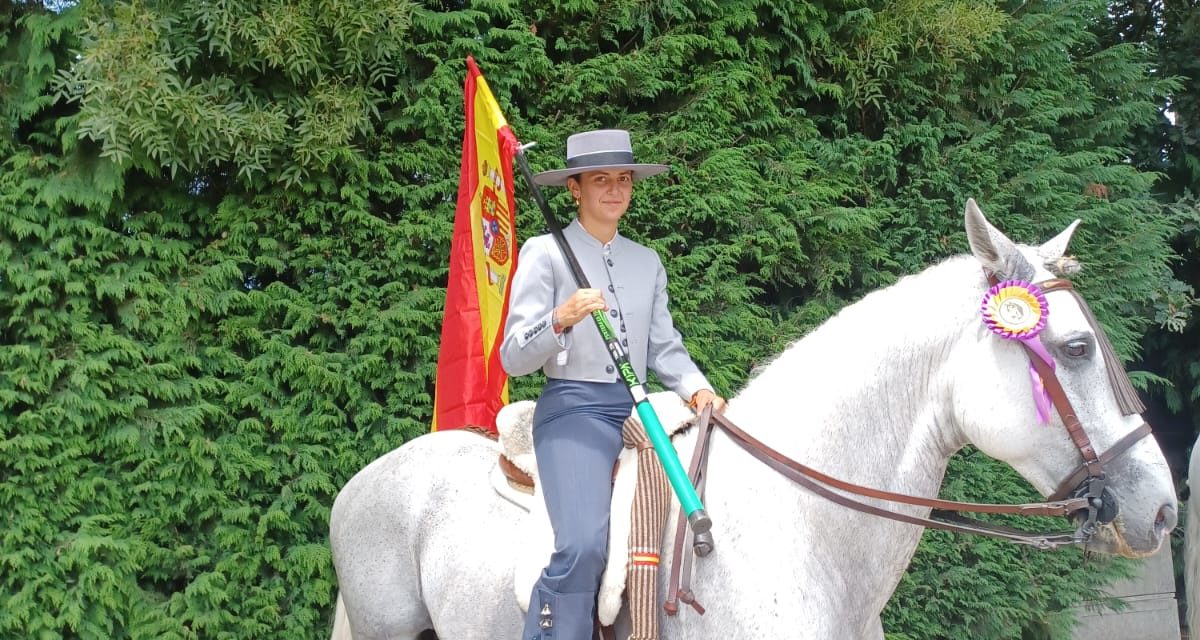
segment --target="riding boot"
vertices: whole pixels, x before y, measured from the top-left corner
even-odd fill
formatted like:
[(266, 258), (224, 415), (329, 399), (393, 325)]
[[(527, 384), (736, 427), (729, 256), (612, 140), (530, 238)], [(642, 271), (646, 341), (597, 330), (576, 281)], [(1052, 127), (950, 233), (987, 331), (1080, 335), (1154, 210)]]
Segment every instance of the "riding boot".
[(534, 588), (528, 611), (526, 615), (522, 640), (592, 640), (594, 631), (596, 593), (575, 593), (565, 594), (554, 592), (539, 585)]

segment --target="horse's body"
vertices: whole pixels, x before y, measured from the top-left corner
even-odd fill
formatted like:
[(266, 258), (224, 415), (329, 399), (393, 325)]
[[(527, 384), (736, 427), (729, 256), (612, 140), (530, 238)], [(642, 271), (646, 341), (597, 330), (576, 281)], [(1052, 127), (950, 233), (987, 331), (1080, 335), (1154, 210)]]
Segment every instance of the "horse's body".
[[(1011, 274), (1021, 260), (1037, 281), (1052, 277), (1043, 265), (1061, 257), (1071, 230), (1038, 249), (1016, 249), (969, 204), (966, 228), (976, 257), (957, 257), (864, 298), (785, 351), (730, 401), (726, 416), (771, 446), (830, 475), (890, 491), (936, 496), (950, 455), (968, 443), (1010, 464), (1043, 494), (1048, 494), (1081, 462), (1057, 415), (1046, 426), (1036, 423), (1025, 352), (989, 332), (979, 320), (979, 302), (987, 286), (979, 265)], [(486, 480), (498, 446), (471, 433), (442, 432), (417, 438), (367, 466), (346, 485), (332, 509), (331, 540), (341, 593), (356, 640), (415, 637), (429, 627), (443, 640), (519, 638), (522, 615), (511, 594), (513, 552), (521, 509), (499, 498)], [(711, 445), (705, 506), (712, 519), (716, 551), (696, 561), (692, 588), (708, 610), (702, 617), (685, 607), (677, 617), (661, 617), (663, 638), (883, 638), (879, 615), (914, 553), (922, 529), (835, 506), (791, 483), (718, 434)], [(1059, 377), (1098, 451), (1104, 451), (1141, 423), (1138, 416), (1122, 416), (1113, 398), (1090, 324), (1069, 294), (1051, 292), (1049, 323), (1041, 338), (1058, 362)], [(1166, 462), (1151, 438), (1143, 439), (1106, 467), (1110, 486), (1120, 504), (1120, 518), (1102, 529), (1101, 547), (1130, 556), (1154, 553), (1176, 520), (1174, 494)], [(909, 514), (928, 515), (929, 509), (889, 506)], [(665, 550), (659, 590), (670, 570)], [(1079, 344), (1092, 346), (1090, 354), (1074, 355)]]

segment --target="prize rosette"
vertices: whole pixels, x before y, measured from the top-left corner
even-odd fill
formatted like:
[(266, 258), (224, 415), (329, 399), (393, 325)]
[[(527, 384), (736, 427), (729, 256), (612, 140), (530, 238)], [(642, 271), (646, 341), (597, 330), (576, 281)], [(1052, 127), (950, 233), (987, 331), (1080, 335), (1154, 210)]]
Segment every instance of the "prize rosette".
[[(1047, 322), (1049, 310), (1044, 293), (1034, 284), (1018, 280), (1007, 280), (992, 286), (984, 296), (981, 307), (984, 324), (992, 331), (1003, 338), (1022, 342), (1031, 351), (1031, 357), (1039, 358), (1048, 364), (1051, 369), (1055, 369), (1055, 362), (1038, 337)], [(1042, 379), (1031, 362), (1029, 367), (1034, 403), (1039, 423), (1049, 424), (1051, 399)]]
[(1006, 339), (1028, 340), (1034, 338), (1046, 325), (1048, 314), (1047, 301), (1042, 291), (1032, 283), (1016, 280), (1007, 280), (992, 286), (985, 295), (982, 302), (982, 314), (985, 325), (995, 333)]

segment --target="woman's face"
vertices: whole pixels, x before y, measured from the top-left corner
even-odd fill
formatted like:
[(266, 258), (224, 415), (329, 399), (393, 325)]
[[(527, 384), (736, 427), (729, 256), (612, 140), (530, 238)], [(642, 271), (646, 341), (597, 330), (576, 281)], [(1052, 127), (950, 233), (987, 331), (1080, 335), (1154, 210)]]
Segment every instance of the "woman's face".
[(585, 220), (593, 220), (597, 222), (616, 224), (625, 213), (630, 205), (633, 185), (633, 173), (629, 170), (614, 170), (591, 171), (582, 173), (577, 179), (573, 178), (568, 181), (568, 187), (579, 204), (580, 217)]

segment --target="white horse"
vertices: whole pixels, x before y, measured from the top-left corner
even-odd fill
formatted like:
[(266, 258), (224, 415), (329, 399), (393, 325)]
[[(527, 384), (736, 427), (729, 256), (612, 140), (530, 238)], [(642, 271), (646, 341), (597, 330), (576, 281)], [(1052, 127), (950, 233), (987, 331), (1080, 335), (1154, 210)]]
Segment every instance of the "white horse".
[(1192, 637), (1200, 637), (1200, 439), (1193, 447), (1190, 459), (1187, 479), (1188, 487), (1187, 512), (1184, 541), (1184, 584), (1186, 595), (1186, 610), (1187, 626)]
[[(969, 443), (1012, 466), (1045, 496), (1081, 464), (1081, 457), (1057, 414), (1041, 425), (1036, 418), (1027, 356), (1019, 344), (998, 337), (981, 323), (980, 302), (988, 287), (982, 268), (1039, 281), (1054, 277), (1048, 268), (1062, 257), (1075, 225), (1039, 248), (1018, 246), (989, 224), (971, 200), (966, 211), (966, 228), (973, 255), (953, 258), (863, 298), (787, 349), (730, 401), (725, 415), (771, 447), (835, 477), (894, 492), (936, 496), (950, 455)], [(432, 628), (441, 640), (518, 639), (522, 616), (511, 590), (520, 509), (497, 496), (486, 478), (496, 459), (497, 444), (465, 432), (439, 432), (417, 438), (364, 467), (339, 493), (331, 513), (331, 545), (340, 588), (337, 628), (352, 627), (354, 640), (413, 639)], [(685, 607), (674, 617), (660, 616), (663, 638), (884, 638), (879, 616), (914, 553), (923, 529), (842, 508), (811, 494), (759, 463), (720, 432), (712, 438), (705, 505), (711, 518), (716, 551), (695, 561), (692, 588), (708, 612), (702, 616)], [(1048, 292), (1049, 321), (1040, 338), (1057, 362), (1058, 376), (1098, 454), (1141, 425), (1140, 415), (1123, 416), (1114, 398), (1092, 325), (1069, 292)], [(1135, 557), (1154, 553), (1176, 524), (1176, 499), (1166, 461), (1152, 438), (1143, 438), (1104, 467), (1120, 516), (1102, 529), (1090, 548)], [(926, 516), (928, 508), (890, 507), (907, 514)], [(671, 567), (665, 561), (660, 574), (660, 593)], [(668, 558), (673, 531), (667, 530), (663, 560)]]

